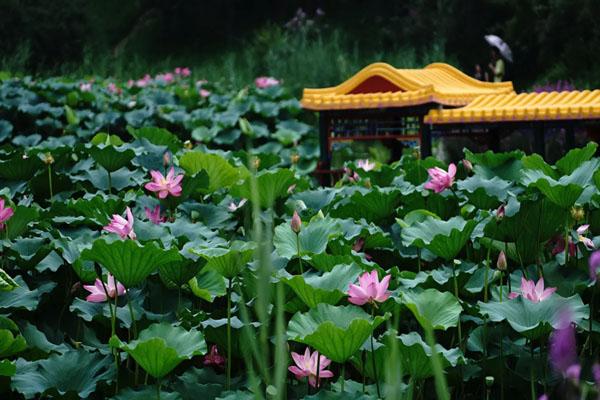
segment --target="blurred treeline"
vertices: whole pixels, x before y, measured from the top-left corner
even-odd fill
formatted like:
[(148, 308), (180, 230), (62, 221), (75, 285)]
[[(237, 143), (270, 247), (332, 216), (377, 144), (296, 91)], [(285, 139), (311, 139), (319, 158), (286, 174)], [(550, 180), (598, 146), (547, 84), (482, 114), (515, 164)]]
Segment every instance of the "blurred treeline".
[(513, 49), (515, 63), (509, 65), (508, 76), (520, 89), (557, 80), (569, 80), (578, 88), (600, 86), (600, 4), (595, 0), (314, 0), (304, 1), (234, 0), (0, 0), (0, 69), (35, 75), (101, 75), (127, 79), (179, 66), (190, 66), (197, 77), (223, 81), (235, 85), (249, 81), (258, 75), (272, 75), (283, 79), (296, 90), (304, 86), (336, 84), (370, 62), (383, 60), (400, 67), (419, 67), (431, 61), (448, 61), (471, 74), (475, 63), (487, 64), (488, 50), (482, 35), (493, 32), (505, 39)]

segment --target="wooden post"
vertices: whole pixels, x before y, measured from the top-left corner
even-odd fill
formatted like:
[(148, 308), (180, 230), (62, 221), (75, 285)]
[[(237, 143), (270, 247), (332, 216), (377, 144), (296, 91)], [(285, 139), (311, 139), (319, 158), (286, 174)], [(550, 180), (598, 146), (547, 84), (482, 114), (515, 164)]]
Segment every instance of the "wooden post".
[[(328, 143), (329, 137), (330, 119), (331, 117), (329, 111), (321, 111), (319, 114), (319, 129), (320, 151), (320, 156), (319, 169), (324, 170), (330, 170), (331, 155), (329, 152), (329, 148)], [(319, 177), (320, 183), (324, 186), (330, 184), (331, 178), (328, 173), (321, 173), (321, 176)]]
[(421, 120), (420, 127), (420, 131), (421, 141), (420, 146), (421, 160), (432, 155), (432, 150), (431, 129), (431, 125), (424, 122), (422, 117)]
[(545, 158), (545, 131), (544, 126), (539, 126), (534, 128), (534, 138), (533, 149), (535, 153), (537, 153), (544, 158)]
[(574, 148), (575, 147), (574, 126), (570, 124), (566, 127), (565, 132), (565, 153)]

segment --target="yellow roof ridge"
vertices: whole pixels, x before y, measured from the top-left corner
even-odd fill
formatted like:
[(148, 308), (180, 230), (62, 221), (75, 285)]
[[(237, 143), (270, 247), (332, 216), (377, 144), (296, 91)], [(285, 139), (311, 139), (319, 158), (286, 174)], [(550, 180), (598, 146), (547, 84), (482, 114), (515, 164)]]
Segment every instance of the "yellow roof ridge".
[[(446, 63), (432, 63), (421, 69), (398, 69), (384, 62), (376, 62), (365, 67), (354, 75), (338, 85), (324, 88), (308, 88), (304, 89), (301, 103), (304, 108), (315, 110), (397, 107), (434, 102), (446, 105), (459, 106), (465, 105), (480, 95), (488, 95), (506, 93), (514, 93), (512, 82), (503, 82), (495, 83), (479, 81), (465, 74), (456, 68)], [(383, 78), (400, 89), (395, 91), (380, 92), (350, 93), (364, 82), (373, 77)], [(401, 92), (401, 97), (395, 96)]]

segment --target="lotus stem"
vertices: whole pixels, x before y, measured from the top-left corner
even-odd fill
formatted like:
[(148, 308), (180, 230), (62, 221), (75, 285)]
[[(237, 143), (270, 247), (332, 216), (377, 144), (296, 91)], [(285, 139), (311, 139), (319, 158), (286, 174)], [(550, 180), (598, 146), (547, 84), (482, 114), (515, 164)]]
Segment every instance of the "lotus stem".
[[(501, 335), (500, 342), (500, 361), (502, 369), (503, 370), (504, 369), (503, 350), (503, 335)], [(501, 400), (504, 400), (504, 373), (500, 374), (500, 382)]]
[[(381, 398), (380, 390), (379, 381), (376, 364), (374, 349), (374, 329), (371, 334), (370, 341), (371, 351), (372, 363), (373, 371), (376, 387), (378, 398)], [(371, 312), (371, 318), (374, 319), (375, 313), (375, 306), (373, 306)]]
[(530, 380), (531, 396), (531, 400), (536, 400), (535, 381), (534, 383), (535, 378), (534, 367), (533, 369), (534, 355), (533, 340), (530, 340), (530, 351), (532, 367), (530, 371)]
[(317, 389), (320, 389), (320, 356), (321, 356), (317, 350), (317, 359), (316, 378), (316, 385)]
[(227, 296), (227, 365), (226, 386), (226, 390), (230, 390), (231, 378), (231, 346), (232, 348), (231, 341), (231, 298), (232, 286), (233, 278), (230, 278), (228, 287)]
[(160, 400), (161, 398), (161, 383), (160, 379), (157, 379), (156, 386), (156, 388), (157, 400)]
[[(113, 313), (112, 304), (110, 300), (109, 294), (100, 271), (98, 278), (102, 285), (103, 289), (105, 293), (111, 316), (111, 337), (116, 335), (115, 321), (116, 321), (115, 317), (116, 313), (116, 305)], [(119, 373), (118, 352), (116, 349), (112, 349), (113, 355), (114, 355), (116, 374), (115, 385), (115, 396), (118, 392), (118, 386), (119, 388), (118, 379)]]
[(417, 248), (418, 267), (418, 272), (421, 272), (421, 249), (419, 248)]
[(51, 165), (52, 164), (48, 164), (48, 179), (49, 185), (50, 197), (49, 201), (52, 202), (53, 196), (53, 192), (52, 177), (51, 172), (52, 174)]
[(424, 326), (426, 341), (431, 350), (431, 360), (432, 368), (434, 373), (436, 390), (437, 398), (441, 400), (450, 400), (449, 390), (448, 389), (446, 379), (444, 375), (443, 368), (436, 349), (435, 348), (435, 340), (432, 326)]
[(300, 254), (300, 248), (299, 233), (296, 233), (297, 254), (299, 265), (300, 273), (302, 274), (304, 273), (303, 269), (302, 260)]
[(499, 287), (500, 295), (500, 302), (504, 301), (503, 300), (503, 273), (504, 272), (500, 271), (500, 283)]
[[(137, 339), (137, 324), (134, 313), (133, 309), (129, 296), (128, 292), (126, 289), (125, 294), (132, 322), (133, 332), (133, 340)], [(138, 382), (139, 372), (139, 367), (138, 363), (133, 360), (135, 364), (135, 375), (134, 382), (137, 387)], [(116, 277), (115, 280), (115, 287), (117, 287), (116, 284)]]
[(112, 191), (112, 183), (111, 172), (109, 171), (107, 171), (108, 175), (108, 191), (110, 195)]
[[(340, 376), (341, 380), (341, 393), (344, 393), (345, 389), (345, 363), (342, 363), (341, 368)], [(317, 384), (318, 386), (318, 381)]]
[(366, 393), (365, 389), (366, 385), (366, 377), (365, 373), (366, 365), (366, 354), (364, 349), (361, 353), (362, 372), (362, 391), (364, 395)]
[[(453, 262), (452, 265), (454, 288), (454, 293), (456, 298), (460, 303), (456, 273), (456, 263)], [(459, 348), (463, 351), (462, 335), (462, 331), (461, 326), (460, 317), (459, 317), (457, 326), (458, 332)]]
[(592, 330), (592, 326), (594, 305), (596, 292), (596, 285), (595, 283), (592, 289), (592, 295), (589, 307), (590, 308), (589, 315), (589, 331), (588, 335), (589, 347), (589, 353), (591, 357), (593, 354), (593, 349)]

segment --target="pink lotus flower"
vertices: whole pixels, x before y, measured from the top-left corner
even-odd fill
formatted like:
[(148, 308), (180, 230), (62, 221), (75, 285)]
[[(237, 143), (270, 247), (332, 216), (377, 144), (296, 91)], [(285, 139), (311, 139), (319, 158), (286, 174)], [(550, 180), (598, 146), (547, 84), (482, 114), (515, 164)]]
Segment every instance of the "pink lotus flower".
[(106, 293), (108, 293), (108, 298), (114, 299), (115, 297), (122, 296), (126, 291), (125, 287), (120, 283), (109, 273), (108, 273), (105, 292), (102, 281), (97, 278), (94, 285), (83, 285), (83, 288), (91, 293), (86, 297), (86, 301), (98, 303), (107, 301)]
[[(331, 364), (331, 360), (330, 360), (316, 351), (311, 354), (309, 348), (307, 347), (303, 356), (292, 351), (291, 355), (296, 365), (288, 367), (288, 370), (295, 375), (296, 379), (300, 380), (305, 377), (308, 377), (308, 382), (312, 387), (316, 387), (320, 386), (320, 382), (317, 382), (317, 362), (319, 365), (319, 380), (322, 378), (330, 378), (334, 376), (332, 372), (325, 369)], [(320, 360), (316, 360), (318, 356)]]
[(271, 86), (275, 86), (280, 84), (280, 81), (272, 77), (260, 76), (262, 77), (257, 77), (255, 80), (255, 85), (256, 87), (261, 89), (266, 88)]
[(137, 239), (136, 238), (136, 234), (133, 230), (134, 219), (131, 211), (129, 207), (126, 207), (126, 213), (127, 219), (123, 218), (122, 216), (117, 214), (113, 214), (112, 219), (107, 226), (102, 229), (108, 232), (114, 233), (119, 235), (122, 240), (128, 237), (133, 240)]
[(190, 76), (191, 72), (191, 71), (189, 68), (185, 67), (176, 67), (174, 71), (176, 75), (182, 75), (180, 76), (186, 77)]
[[(565, 241), (563, 235), (557, 235), (549, 241), (548, 245), (554, 245), (552, 249), (551, 254), (554, 256), (561, 253), (565, 252)], [(569, 256), (575, 256), (576, 250), (576, 246), (569, 237), (568, 246)]]
[(83, 92), (87, 92), (91, 91), (92, 87), (92, 84), (88, 82), (84, 83), (81, 83), (80, 86), (80, 90)]
[(370, 272), (366, 272), (359, 277), (359, 285), (350, 284), (348, 292), (350, 302), (357, 305), (363, 305), (367, 303), (375, 304), (375, 302), (383, 302), (387, 300), (390, 294), (388, 288), (391, 275), (387, 275), (379, 282), (377, 271), (374, 270)]
[(595, 282), (597, 279), (598, 268), (600, 267), (600, 250), (593, 252), (589, 258), (588, 262), (589, 266), (589, 271), (590, 279)]
[(2, 198), (0, 198), (0, 231), (4, 229), (5, 225), (5, 222), (9, 220), (13, 215), (14, 214), (14, 210), (10, 207), (5, 207), (5, 200)]
[(501, 204), (496, 211), (496, 220), (498, 221), (502, 220), (505, 216), (505, 205), (503, 204)]
[(592, 250), (596, 247), (595, 246), (592, 240), (584, 236), (584, 234), (588, 231), (589, 227), (589, 224), (579, 226), (576, 231), (577, 233), (579, 242), (582, 242), (588, 250)]
[(175, 175), (174, 167), (171, 168), (165, 178), (160, 172), (155, 170), (151, 171), (151, 174), (153, 181), (146, 184), (145, 188), (150, 191), (154, 192), (158, 192), (158, 198), (163, 199), (170, 195), (176, 197), (180, 196), (182, 191), (181, 182), (183, 178), (183, 174), (176, 176)]
[(231, 212), (235, 212), (236, 211), (244, 205), (247, 201), (247, 199), (241, 199), (237, 205), (235, 202), (231, 202), (228, 206), (228, 210)]
[(370, 171), (374, 169), (375, 167), (375, 163), (371, 163), (368, 159), (364, 160), (360, 159), (362, 160), (357, 160), (356, 164), (358, 168), (360, 168), (364, 170), (365, 171)]
[(148, 85), (152, 82), (152, 78), (149, 74), (145, 74), (143, 78), (139, 79), (135, 82), (135, 85), (140, 88), (142, 88)]
[(216, 345), (212, 345), (209, 354), (207, 354), (204, 358), (204, 362), (203, 360), (204, 365), (213, 365), (217, 367), (220, 367), (224, 365), (226, 360), (224, 356), (223, 356), (218, 353), (218, 349)]
[(169, 72), (165, 73), (156, 75), (155, 78), (156, 81), (162, 81), (168, 84), (173, 82), (175, 80), (175, 76), (173, 73)]
[(210, 96), (211, 94), (211, 92), (205, 89), (200, 89), (199, 91), (199, 95), (204, 98), (206, 98)]
[[(558, 288), (553, 287), (544, 289), (544, 281), (543, 277), (539, 279), (535, 284), (533, 280), (527, 280), (522, 276), (520, 291), (522, 296), (535, 303), (541, 302), (551, 296)], [(519, 296), (519, 293), (511, 292), (508, 296), (509, 299), (513, 299)]]
[(116, 94), (120, 94), (122, 93), (122, 89), (118, 87), (115, 83), (112, 82), (107, 85), (107, 89), (109, 93)]
[(581, 370), (581, 366), (578, 362), (576, 338), (575, 328), (572, 322), (572, 311), (568, 309), (561, 310), (559, 321), (559, 325), (550, 336), (549, 345), (548, 357), (554, 369), (566, 378), (578, 382)]
[(156, 205), (153, 210), (149, 209), (151, 208), (145, 207), (145, 213), (148, 219), (153, 223), (158, 225), (159, 224), (166, 221), (166, 217), (162, 216), (161, 215), (160, 205)]
[(456, 164), (451, 163), (448, 168), (447, 172), (442, 169), (438, 167), (428, 169), (428, 173), (431, 178), (424, 186), (425, 189), (430, 189), (438, 193), (442, 193), (446, 188), (451, 188), (454, 182), (454, 178), (456, 174)]

